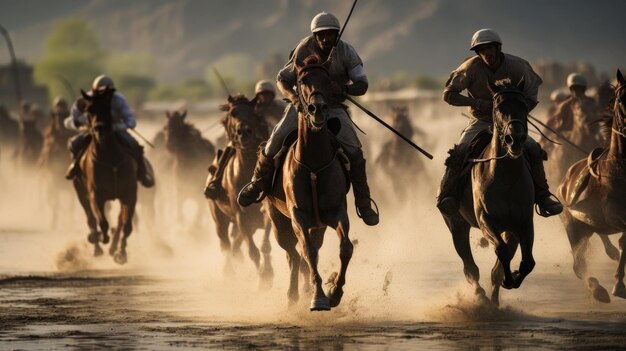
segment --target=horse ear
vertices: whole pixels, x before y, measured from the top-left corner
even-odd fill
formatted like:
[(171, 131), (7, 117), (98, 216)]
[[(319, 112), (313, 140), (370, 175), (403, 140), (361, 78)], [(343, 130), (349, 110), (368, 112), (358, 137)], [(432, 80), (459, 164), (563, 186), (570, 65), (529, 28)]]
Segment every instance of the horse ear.
[(499, 92), (500, 88), (499, 86), (494, 83), (493, 83), (490, 81), (488, 81), (488, 89), (491, 93), (493, 95), (497, 94)]
[(617, 79), (620, 85), (622, 85), (626, 84), (626, 81), (620, 70), (618, 68), (617, 73)]
[(219, 110), (224, 112), (228, 112), (230, 108), (230, 105), (228, 104), (223, 104), (219, 106)]
[(184, 120), (187, 115), (187, 111), (186, 109), (182, 111), (181, 115), (181, 119), (182, 119)]
[(91, 101), (92, 99), (92, 97), (87, 94), (82, 88), (81, 90), (80, 89), (81, 93), (81, 94), (83, 98), (84, 99), (88, 101)]
[(171, 112), (168, 110), (166, 110), (166, 117), (167, 119), (171, 119), (172, 117)]
[(525, 81), (524, 77), (522, 77), (519, 82), (518, 82), (516, 86), (517, 86), (517, 87), (520, 91), (524, 91)]

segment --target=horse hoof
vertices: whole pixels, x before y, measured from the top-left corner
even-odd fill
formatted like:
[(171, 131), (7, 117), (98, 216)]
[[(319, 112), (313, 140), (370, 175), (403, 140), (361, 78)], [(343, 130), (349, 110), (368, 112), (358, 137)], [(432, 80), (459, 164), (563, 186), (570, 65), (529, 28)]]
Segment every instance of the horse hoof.
[(486, 294), (485, 290), (481, 287), (477, 287), (475, 290), (475, 295), (480, 296), (478, 297), (486, 296)]
[(330, 303), (328, 298), (324, 296), (316, 298), (314, 298), (311, 302), (310, 312), (311, 311), (329, 311), (331, 308)]
[(97, 257), (103, 255), (103, 251), (101, 247), (98, 245), (96, 245), (94, 249), (94, 256)]
[(97, 232), (93, 232), (89, 234), (87, 238), (89, 243), (94, 244), (98, 243), (99, 239), (99, 233)]
[(512, 273), (513, 277), (513, 288), (516, 289), (520, 287), (524, 278), (522, 277), (521, 276), (519, 271), (515, 271)]
[(342, 288), (338, 288), (337, 286), (333, 286), (329, 291), (328, 295), (330, 296), (329, 301), (331, 307), (336, 307), (340, 304), (343, 294), (344, 293)]
[(588, 285), (594, 299), (600, 302), (605, 303), (610, 303), (610, 297), (607, 290), (599, 284), (599, 282), (596, 278), (590, 277), (592, 278), (588, 278)]
[(110, 240), (110, 239), (109, 235), (105, 233), (101, 233), (99, 237), (99, 240), (104, 244), (108, 244)]
[(626, 288), (624, 284), (616, 284), (613, 289), (612, 294), (613, 295), (621, 298), (626, 299)]
[(114, 256), (114, 261), (118, 264), (122, 265), (126, 263), (127, 263), (127, 257), (125, 253), (116, 253)]

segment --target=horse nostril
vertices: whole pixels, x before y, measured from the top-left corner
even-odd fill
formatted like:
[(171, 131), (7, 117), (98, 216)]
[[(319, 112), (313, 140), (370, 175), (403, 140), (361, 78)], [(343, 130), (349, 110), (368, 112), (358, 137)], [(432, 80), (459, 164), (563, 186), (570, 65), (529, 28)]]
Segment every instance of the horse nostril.
[(316, 110), (316, 108), (315, 104), (309, 104), (307, 108), (308, 112), (311, 114), (315, 114)]

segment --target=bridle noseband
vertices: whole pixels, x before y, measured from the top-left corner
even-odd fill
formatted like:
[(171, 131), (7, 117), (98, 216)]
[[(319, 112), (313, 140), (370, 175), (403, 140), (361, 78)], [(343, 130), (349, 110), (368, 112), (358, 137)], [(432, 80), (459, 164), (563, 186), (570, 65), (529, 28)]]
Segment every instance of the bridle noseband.
[[(501, 128), (500, 120), (497, 116), (497, 112), (499, 108), (499, 104), (495, 104), (493, 109), (493, 113), (492, 117), (494, 121), (495, 129), (493, 132), (497, 134), (501, 142), (505, 144), (505, 139), (508, 134), (511, 127), (514, 123), (520, 124), (523, 128), (525, 133), (528, 134), (528, 127), (524, 120), (513, 119), (509, 120), (504, 126), (504, 128)], [(493, 95), (493, 99), (495, 103), (497, 97), (506, 94), (515, 94), (522, 95), (522, 92), (516, 89), (504, 88)]]
[[(308, 103), (304, 98), (302, 94), (303, 89), (300, 86), (304, 84), (302, 80), (307, 71), (315, 69), (319, 69), (324, 70), (325, 74), (329, 76), (329, 71), (327, 67), (323, 64), (310, 64), (300, 68), (298, 72), (296, 90), (302, 111), (298, 111), (303, 113), (306, 118), (308, 124), (314, 123), (312, 121), (314, 115), (306, 107)], [(325, 94), (319, 91), (314, 90), (309, 98), (315, 94), (319, 94), (326, 98)]]
[(612, 127), (612, 131), (616, 133), (622, 137), (626, 137), (626, 126), (623, 121), (626, 114), (626, 107), (623, 103), (620, 97), (625, 89), (626, 89), (626, 85), (620, 85), (616, 90), (616, 97), (615, 117), (617, 120), (617, 129), (614, 127)]

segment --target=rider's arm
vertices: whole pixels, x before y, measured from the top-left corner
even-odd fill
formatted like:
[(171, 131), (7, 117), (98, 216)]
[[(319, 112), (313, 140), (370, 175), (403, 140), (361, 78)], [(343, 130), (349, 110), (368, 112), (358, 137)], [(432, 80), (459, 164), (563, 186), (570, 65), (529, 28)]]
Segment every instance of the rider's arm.
[(289, 60), (285, 66), (279, 72), (277, 78), (277, 86), (278, 90), (282, 93), (284, 97), (294, 102), (298, 100), (297, 94), (294, 89), (294, 87), (296, 84), (296, 75), (294, 61), (295, 56), (292, 51), (292, 53)]
[(354, 96), (362, 96), (367, 92), (368, 88), (368, 80), (366, 75), (363, 69), (363, 65), (360, 64), (355, 67), (349, 71), (349, 77), (353, 84), (346, 85), (346, 94)]
[(529, 63), (525, 61), (525, 72), (523, 76), (524, 78), (524, 85), (523, 94), (526, 99), (526, 101), (528, 108), (528, 112), (532, 111), (536, 107), (538, 103), (538, 91), (539, 87), (543, 82), (540, 76), (534, 71)]
[(126, 99), (120, 94), (116, 92), (114, 95), (112, 104), (113, 112), (117, 114), (120, 118), (121, 124), (114, 127), (117, 129), (135, 128), (136, 124), (136, 121), (131, 109), (130, 108)]

